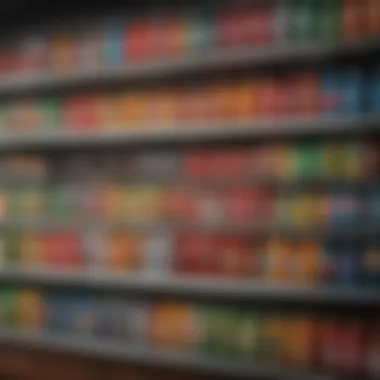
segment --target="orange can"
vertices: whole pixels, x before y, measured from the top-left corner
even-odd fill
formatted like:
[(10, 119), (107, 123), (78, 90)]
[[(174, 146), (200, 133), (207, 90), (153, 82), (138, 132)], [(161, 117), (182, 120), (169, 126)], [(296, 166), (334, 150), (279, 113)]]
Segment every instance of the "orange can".
[(195, 339), (197, 334), (196, 323), (196, 317), (191, 305), (183, 303), (169, 303), (156, 306), (151, 312), (149, 327), (150, 333), (150, 339), (152, 343), (160, 347), (167, 348), (188, 348), (193, 345)]
[(140, 265), (142, 261), (142, 240), (139, 236), (123, 234), (114, 234), (109, 236), (108, 240), (107, 257), (107, 267), (111, 270), (118, 271), (133, 270), (137, 269)]

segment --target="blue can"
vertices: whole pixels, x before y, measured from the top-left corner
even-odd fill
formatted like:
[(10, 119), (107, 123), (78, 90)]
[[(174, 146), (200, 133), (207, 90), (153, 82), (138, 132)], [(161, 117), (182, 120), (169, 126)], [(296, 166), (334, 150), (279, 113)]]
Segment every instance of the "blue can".
[(342, 112), (345, 114), (355, 115), (360, 113), (363, 111), (364, 95), (364, 86), (365, 82), (364, 78), (364, 72), (363, 68), (354, 66), (344, 70), (342, 84), (343, 82), (342, 91)]
[(338, 281), (339, 285), (348, 286), (354, 286), (359, 285), (361, 276), (361, 265), (363, 253), (363, 246), (359, 243), (350, 242), (343, 244), (339, 255), (339, 272)]
[(347, 186), (336, 193), (333, 197), (331, 215), (331, 226), (338, 229), (353, 229), (358, 227), (362, 219), (364, 211), (364, 206), (362, 197), (353, 190), (355, 190), (351, 186)]
[(367, 210), (368, 218), (370, 225), (370, 227), (374, 227), (379, 224), (380, 224), (380, 185), (378, 185), (371, 189), (368, 199), (368, 206)]
[(342, 76), (341, 71), (331, 68), (333, 69), (325, 70), (322, 74), (321, 81), (322, 113), (326, 115), (336, 115), (341, 113), (342, 105)]
[(123, 64), (125, 59), (124, 54), (124, 28), (122, 22), (112, 22), (107, 26), (106, 30), (105, 53), (106, 65), (113, 67), (117, 67)]

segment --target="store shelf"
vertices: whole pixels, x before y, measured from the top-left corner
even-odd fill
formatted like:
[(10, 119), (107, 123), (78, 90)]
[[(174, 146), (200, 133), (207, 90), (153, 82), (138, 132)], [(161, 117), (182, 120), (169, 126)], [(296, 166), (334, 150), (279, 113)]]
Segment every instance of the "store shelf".
[(292, 118), (279, 121), (270, 118), (262, 121), (237, 121), (214, 123), (208, 123), (204, 125), (183, 125), (171, 128), (156, 126), (152, 128), (131, 128), (122, 132), (110, 132), (89, 134), (69, 133), (59, 133), (47, 135), (13, 136), (3, 136), (0, 141), (0, 151), (60, 149), (96, 147), (136, 146), (169, 143), (218, 142), (245, 142), (250, 139), (269, 139), (279, 137), (289, 138), (293, 137), (324, 136), (341, 134), (350, 135), (357, 135), (363, 133), (380, 133), (380, 114), (370, 114), (368, 115), (357, 115), (337, 117), (321, 117), (315, 118), (303, 117)]
[(244, 361), (231, 361), (225, 358), (219, 358), (207, 357), (188, 352), (183, 352), (152, 349), (144, 346), (123, 342), (113, 342), (76, 336), (58, 335), (43, 333), (36, 333), (0, 330), (0, 344), (9, 344), (31, 348), (44, 349), (106, 359), (123, 360), (130, 362), (148, 365), (167, 367), (205, 374), (228, 376), (244, 379), (303, 380), (335, 380), (334, 375), (313, 374), (295, 370)]
[(280, 43), (270, 46), (261, 46), (257, 47), (247, 46), (231, 50), (219, 51), (206, 51), (193, 56), (187, 56), (167, 61), (162, 61), (145, 64), (138, 63), (134, 64), (129, 64), (122, 68), (111, 68), (99, 70), (82, 70), (78, 72), (62, 73), (64, 74), (44, 73), (37, 75), (14, 75), (2, 78), (0, 85), (0, 95), (13, 94), (27, 91), (54, 90), (71, 87), (105, 84), (111, 82), (146, 80), (177, 75), (192, 74), (211, 70), (237, 68), (246, 66), (250, 67), (259, 65), (288, 62), (295, 63), (301, 61), (307, 61), (312, 62), (317, 60), (345, 56), (352, 56), (380, 50), (379, 38), (369, 38), (364, 40), (338, 41), (331, 43), (322, 42), (293, 44), (294, 43)]
[(298, 285), (272, 284), (256, 281), (198, 277), (191, 277), (175, 275), (166, 275), (145, 271), (133, 274), (118, 274), (97, 270), (84, 272), (78, 271), (69, 271), (9, 269), (0, 272), (0, 283), (27, 285), (39, 285), (55, 287), (63, 287), (87, 290), (122, 291), (139, 294), (179, 296), (209, 298), (224, 300), (255, 301), (280, 301), (334, 306), (344, 305), (353, 306), (380, 306), (380, 290), (363, 288), (359, 289), (344, 287), (337, 287)]

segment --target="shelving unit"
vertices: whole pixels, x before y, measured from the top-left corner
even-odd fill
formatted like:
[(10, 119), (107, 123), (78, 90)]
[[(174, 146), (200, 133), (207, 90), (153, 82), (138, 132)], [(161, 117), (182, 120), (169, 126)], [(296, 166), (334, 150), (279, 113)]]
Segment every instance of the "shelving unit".
[(380, 290), (364, 288), (349, 288), (340, 286), (332, 287), (325, 286), (274, 284), (249, 280), (238, 280), (172, 275), (163, 275), (146, 271), (127, 275), (122, 275), (95, 269), (84, 272), (80, 271), (66, 271), (30, 269), (8, 269), (0, 273), (0, 284), (33, 285), (41, 285), (50, 287), (71, 288), (90, 290), (119, 291), (130, 294), (148, 294), (185, 297), (252, 302), (257, 301), (275, 301), (290, 302), (300, 304), (306, 303), (316, 306), (331, 306), (372, 307), (380, 304)]
[[(149, 127), (110, 128), (106, 131), (85, 133), (53, 132), (14, 136), (5, 134), (0, 137), (0, 154), (31, 152), (52, 155), (82, 150), (123, 148), (128, 149), (172, 147), (202, 144), (229, 144), (253, 142), (263, 143), (278, 140), (374, 136), (378, 138), (380, 134), (380, 113), (359, 113), (355, 115), (305, 117), (276, 117), (252, 120), (221, 120), (217, 122), (162, 125), (153, 120)], [(380, 307), (380, 290), (369, 287), (358, 287), (275, 284), (257, 280), (194, 277), (171, 274), (159, 274), (143, 270), (137, 273), (117, 274), (99, 269), (75, 270), (28, 269), (9, 266), (0, 271), (0, 284), (14, 287), (31, 286), (88, 291), (116, 292), (124, 295), (153, 296), (237, 302), (243, 302), (250, 305), (256, 302), (290, 303), (299, 306), (306, 305), (312, 308), (334, 308), (346, 307), (377, 311)], [(61, 73), (47, 72), (35, 75), (13, 75), (0, 78), (0, 98), (5, 99), (27, 94), (38, 94), (46, 92), (78, 90), (118, 84), (143, 84), (153, 80), (175, 80), (184, 76), (206, 75), (210, 73), (242, 69), (246, 70), (286, 65), (312, 63), (380, 54), (380, 37), (345, 41), (306, 43), (277, 43), (272, 46), (253, 48), (245, 46), (228, 51), (208, 51), (198, 55), (186, 56), (172, 60), (97, 69)], [(208, 357), (192, 352), (178, 352), (162, 350), (129, 342), (112, 341), (86, 336), (2, 329), (0, 331), (0, 344), (74, 353), (83, 356), (122, 360), (140, 364), (159, 366), (205, 374), (230, 376), (237, 379), (314, 380), (337, 380), (339, 376), (310, 371), (294, 370), (277, 365), (225, 358)], [(70, 230), (85, 232), (121, 230), (148, 233), (154, 231), (200, 231), (248, 235), (321, 238), (329, 237), (370, 239), (379, 235), (379, 226), (363, 224), (360, 229), (337, 229), (331, 228), (297, 229), (268, 226), (249, 226), (245, 228), (226, 224), (214, 225), (195, 225), (183, 223), (136, 224), (124, 222), (106, 223), (88, 219), (64, 220), (41, 219), (19, 220), (15, 219), (1, 219), (0, 229), (8, 232)], [(310, 182), (324, 186), (344, 184), (366, 187), (373, 185), (372, 179), (347, 182), (334, 179), (311, 179)], [(276, 186), (290, 186), (284, 181), (249, 178), (246, 183), (267, 182)], [(299, 179), (300, 184), (307, 184), (308, 179)]]
[(342, 41), (329, 43), (321, 42), (310, 45), (301, 43), (297, 44), (283, 43), (274, 46), (254, 48), (250, 47), (243, 47), (226, 52), (222, 51), (203, 52), (197, 56), (193, 56), (172, 60), (168, 62), (162, 61), (145, 64), (129, 64), (125, 67), (83, 71), (64, 74), (47, 73), (32, 76), (22, 75), (7, 78), (0, 83), (0, 96), (14, 94), (25, 91), (55, 90), (65, 88), (76, 87), (84, 85), (99, 85), (103, 83), (138, 80), (143, 81), (152, 79), (204, 72), (220, 69), (229, 69), (233, 67), (251, 67), (264, 65), (302, 62), (312, 62), (317, 60), (340, 57), (347, 57), (376, 52), (380, 50), (379, 43), (379, 38), (369, 38), (364, 40)]

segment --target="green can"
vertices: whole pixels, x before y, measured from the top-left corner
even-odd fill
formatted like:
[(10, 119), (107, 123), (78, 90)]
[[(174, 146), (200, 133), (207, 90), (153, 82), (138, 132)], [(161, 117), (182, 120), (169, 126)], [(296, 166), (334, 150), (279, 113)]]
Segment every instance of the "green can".
[(0, 106), (0, 135), (5, 135), (11, 131), (11, 127), (10, 122), (11, 122), (10, 118), (9, 105), (6, 103), (1, 103)]
[(307, 42), (313, 40), (315, 37), (317, 19), (316, 4), (316, 0), (296, 0), (294, 10), (294, 15), (291, 30), (292, 39), (296, 41)]
[(17, 313), (18, 297), (19, 295), (16, 289), (7, 289), (0, 292), (0, 325), (4, 327), (10, 327), (16, 325), (17, 321)]
[(325, 41), (330, 41), (339, 38), (341, 34), (342, 26), (342, 7), (341, 0), (318, 0), (318, 16), (317, 30), (316, 32), (318, 39)]
[(67, 189), (63, 187), (58, 186), (54, 187), (48, 189), (46, 193), (46, 199), (47, 205), (46, 210), (48, 215), (52, 218), (58, 220), (65, 220), (71, 216), (71, 211), (69, 195)]
[(262, 320), (255, 312), (249, 311), (244, 311), (238, 314), (237, 328), (236, 345), (236, 349), (240, 357), (247, 358), (258, 358), (260, 351), (260, 338), (262, 331)]
[(196, 51), (204, 51), (213, 47), (215, 47), (216, 33), (216, 9), (211, 8), (204, 8), (190, 14), (188, 20), (187, 37), (188, 39), (189, 53)]
[(322, 164), (322, 145), (317, 142), (300, 142), (295, 145), (295, 167), (296, 165), (295, 176), (298, 178), (305, 179), (303, 178), (310, 179), (318, 178), (321, 176)]
[(7, 236), (5, 244), (5, 263), (7, 267), (11, 267), (16, 266), (20, 263), (21, 251), (21, 239), (20, 235), (16, 234), (11, 234)]
[(41, 122), (40, 129), (41, 133), (48, 133), (46, 134), (57, 132), (59, 129), (59, 122), (60, 118), (59, 111), (59, 104), (56, 98), (43, 98), (39, 104), (41, 117)]

